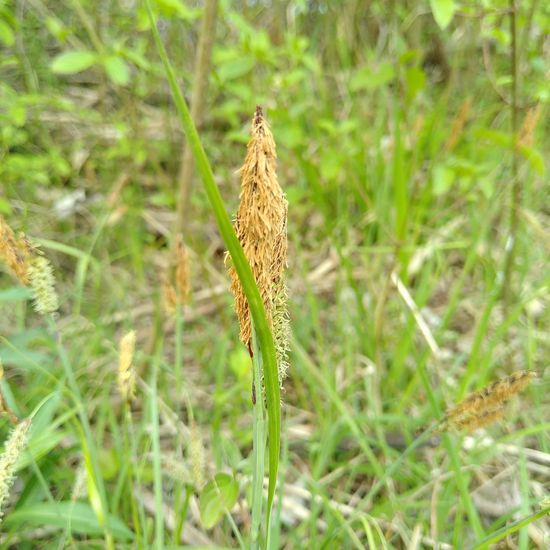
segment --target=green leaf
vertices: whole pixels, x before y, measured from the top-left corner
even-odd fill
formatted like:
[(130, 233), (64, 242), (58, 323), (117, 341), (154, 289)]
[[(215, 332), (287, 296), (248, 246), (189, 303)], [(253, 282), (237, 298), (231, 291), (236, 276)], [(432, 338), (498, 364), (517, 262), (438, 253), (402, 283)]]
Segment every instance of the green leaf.
[(412, 67), (407, 69), (405, 73), (405, 77), (407, 85), (407, 95), (410, 99), (414, 99), (418, 93), (424, 89), (426, 84), (426, 76), (423, 70), (419, 67)]
[(238, 496), (239, 488), (237, 483), (233, 477), (224, 473), (218, 473), (204, 488), (201, 493), (199, 503), (201, 518), (203, 525), (208, 530), (218, 523), (225, 513), (233, 507), (236, 502)]
[(433, 169), (433, 191), (436, 196), (440, 196), (444, 194), (449, 191), (454, 181), (455, 177), (454, 171), (450, 168), (444, 165), (436, 165)]
[(23, 301), (32, 298), (32, 292), (29, 288), (21, 286), (17, 286), (15, 287), (8, 288), (0, 291), (0, 302), (9, 301)]
[(445, 29), (451, 21), (457, 8), (457, 6), (453, 0), (430, 0), (430, 4), (433, 16), (436, 22), (441, 29)]
[(170, 17), (177, 17), (185, 21), (192, 21), (200, 15), (200, 10), (187, 7), (185, 3), (181, 0), (156, 0), (156, 4), (159, 11), (163, 16)]
[[(101, 536), (104, 531), (98, 522), (93, 510), (88, 504), (80, 502), (63, 501), (58, 503), (40, 503), (22, 507), (10, 513), (4, 520), (5, 525), (18, 527), (23, 525), (39, 527), (50, 527), (64, 529), (69, 525), (72, 532), (84, 535), (95, 536)], [(130, 540), (134, 538), (133, 532), (116, 516), (109, 515), (107, 522), (113, 536), (119, 540)]]
[(125, 86), (129, 83), (130, 77), (130, 73), (128, 65), (121, 57), (115, 55), (111, 55), (103, 60), (103, 65), (107, 75), (112, 82), (117, 85)]
[(522, 156), (528, 160), (533, 168), (536, 170), (539, 175), (544, 175), (545, 171), (545, 164), (543, 155), (537, 149), (523, 145), (519, 145), (518, 148)]
[(94, 52), (86, 50), (75, 50), (73, 51), (65, 52), (55, 57), (50, 66), (52, 71), (57, 74), (75, 74), (87, 69), (92, 66), (97, 62), (98, 58), (97, 54)]
[(370, 67), (366, 67), (355, 73), (350, 82), (350, 91), (358, 91), (364, 89), (369, 90), (378, 88), (383, 86), (390, 82), (394, 77), (395, 72), (392, 63), (384, 63), (374, 70)]
[(7, 47), (14, 45), (15, 37), (13, 31), (9, 25), (4, 21), (0, 19), (0, 43)]
[(227, 82), (241, 77), (249, 73), (254, 67), (256, 62), (254, 58), (250, 56), (243, 56), (236, 59), (226, 61), (222, 64), (219, 64), (217, 68), (217, 75), (222, 82)]

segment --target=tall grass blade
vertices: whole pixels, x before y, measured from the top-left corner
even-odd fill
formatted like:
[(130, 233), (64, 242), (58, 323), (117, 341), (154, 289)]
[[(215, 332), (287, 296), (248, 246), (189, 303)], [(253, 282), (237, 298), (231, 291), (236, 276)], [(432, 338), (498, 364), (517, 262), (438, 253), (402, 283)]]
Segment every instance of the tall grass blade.
[(264, 306), (247, 259), (233, 228), (214, 178), (212, 169), (186, 103), (176, 81), (175, 72), (160, 38), (150, 0), (145, 0), (153, 37), (167, 77), (181, 124), (188, 140), (217, 224), (240, 280), (249, 305), (263, 359), (265, 392), (268, 412), (269, 458), (269, 479), (266, 528), (269, 532), (269, 523), (272, 505), (274, 498), (278, 472), (281, 425), (280, 394), (277, 363), (274, 342), (266, 316)]

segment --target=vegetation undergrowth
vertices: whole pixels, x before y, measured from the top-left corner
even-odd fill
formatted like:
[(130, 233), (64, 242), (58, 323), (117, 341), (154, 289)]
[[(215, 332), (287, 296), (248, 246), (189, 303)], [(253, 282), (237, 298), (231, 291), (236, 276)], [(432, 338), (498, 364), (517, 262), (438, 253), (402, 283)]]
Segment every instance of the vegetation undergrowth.
[(31, 0), (0, 4), (0, 179), (0, 307), (0, 548), (7, 548), (352, 548), (548, 548), (550, 539), (549, 498), (550, 451), (547, 385), (550, 350), (550, 223), (547, 167), (550, 10), (545, 2), (515, 0), (402, 2), (251, 2), (160, 0), (117, 2)]

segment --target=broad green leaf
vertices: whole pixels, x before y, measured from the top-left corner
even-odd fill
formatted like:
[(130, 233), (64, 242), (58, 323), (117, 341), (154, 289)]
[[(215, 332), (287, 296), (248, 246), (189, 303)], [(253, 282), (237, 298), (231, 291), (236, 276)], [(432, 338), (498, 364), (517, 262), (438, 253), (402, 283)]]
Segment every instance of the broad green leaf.
[(21, 301), (29, 299), (32, 297), (32, 291), (27, 287), (19, 286), (8, 288), (0, 291), (0, 302), (7, 301)]
[(220, 521), (226, 511), (231, 509), (234, 505), (237, 499), (239, 490), (238, 485), (233, 477), (224, 473), (218, 473), (204, 488), (201, 493), (199, 503), (201, 518), (203, 524), (205, 528), (210, 529)]
[(433, 191), (436, 196), (440, 196), (444, 194), (449, 191), (453, 183), (455, 178), (455, 174), (453, 170), (447, 166), (443, 165), (436, 165), (433, 169)]
[(200, 15), (200, 10), (190, 8), (181, 0), (156, 0), (156, 4), (160, 13), (167, 17), (175, 16), (186, 21), (192, 21)]
[(407, 85), (407, 95), (410, 99), (414, 99), (418, 93), (424, 89), (426, 84), (426, 76), (424, 71), (419, 67), (415, 67), (408, 68), (405, 72), (405, 77)]
[(102, 61), (107, 75), (113, 83), (122, 86), (127, 85), (130, 79), (130, 73), (128, 65), (121, 57), (114, 55), (110, 55)]
[(392, 63), (384, 63), (374, 70), (370, 67), (366, 67), (355, 73), (350, 82), (350, 91), (358, 91), (362, 89), (370, 90), (371, 89), (375, 89), (383, 86), (390, 82), (394, 77), (395, 72)]
[(545, 164), (543, 155), (538, 150), (533, 147), (529, 147), (524, 145), (519, 145), (518, 148), (522, 156), (528, 160), (533, 168), (536, 170), (539, 175), (544, 175), (545, 171)]
[(72, 50), (74, 51), (65, 52), (55, 57), (51, 64), (51, 70), (57, 74), (75, 74), (87, 69), (92, 66), (97, 62), (98, 58), (97, 54), (94, 52), (86, 50)]
[(67, 437), (67, 433), (49, 430), (38, 434), (35, 436), (33, 435), (28, 445), (28, 452), (22, 453), (19, 458), (16, 468), (18, 472), (30, 465), (33, 461), (37, 461), (47, 454), (60, 443), (63, 439)]
[(452, 19), (457, 8), (454, 0), (430, 0), (430, 4), (433, 16), (436, 22), (441, 29), (445, 29), (450, 23)]
[(230, 60), (218, 65), (217, 70), (218, 76), (222, 82), (225, 82), (233, 80), (248, 74), (254, 67), (256, 62), (254, 58), (250, 56), (245, 56)]
[(4, 21), (0, 19), (0, 41), (3, 45), (8, 47), (14, 45), (15, 37), (13, 31), (9, 25)]
[[(101, 536), (103, 531), (92, 509), (88, 504), (80, 502), (63, 501), (58, 503), (45, 502), (22, 507), (12, 512), (5, 518), (4, 523), (7, 527), (32, 526), (42, 528), (46, 527), (64, 529), (69, 525), (72, 532), (84, 535), (95, 536)], [(107, 521), (112, 534), (117, 540), (133, 540), (134, 534), (117, 516), (109, 515)]]

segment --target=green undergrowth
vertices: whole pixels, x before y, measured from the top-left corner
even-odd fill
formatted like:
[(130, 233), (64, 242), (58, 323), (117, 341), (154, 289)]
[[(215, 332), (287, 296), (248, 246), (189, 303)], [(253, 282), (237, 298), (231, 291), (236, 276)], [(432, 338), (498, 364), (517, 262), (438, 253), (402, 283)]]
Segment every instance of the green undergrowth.
[[(433, 6), (398, 2), (393, 13), (385, 3), (281, 2), (282, 13), (262, 2), (221, 3), (206, 109), (199, 135), (221, 196), (219, 218), (236, 213), (239, 190), (237, 171), (244, 159), (249, 123), (257, 103), (263, 106), (277, 143), (279, 180), (289, 198), (289, 305), (292, 321), (291, 367), (283, 388), (279, 469), (270, 530), (271, 548), (390, 548), (457, 548), (487, 548), (506, 539), (523, 550), (548, 539), (547, 503), (550, 450), (546, 368), (550, 351), (548, 166), (548, 63), (543, 54), (550, 21), (545, 3), (522, 4), (518, 11), (519, 128), (534, 107), (541, 109), (532, 135), (514, 149), (510, 125), (510, 28), (505, 4), (489, 1), (483, 14), (463, 1), (445, 29), (439, 28), (446, 16)], [(184, 138), (144, 6), (102, 6), (79, 0), (68, 2), (31, 2), (33, 10), (0, 3), (0, 40), (7, 53), (0, 67), (0, 179), (0, 212), (14, 228), (35, 240), (54, 265), (61, 308), (51, 324), (34, 314), (27, 294), (3, 265), (0, 276), (2, 397), (18, 418), (33, 417), (33, 425), (0, 526), (1, 548), (121, 548), (249, 547), (253, 465), (252, 363), (240, 341), (223, 259), (226, 247), (198, 175), (194, 180), (185, 239), (191, 256), (191, 299), (176, 316), (164, 310), (162, 276), (169, 272), (180, 152)], [(471, 434), (430, 432), (447, 408), (473, 390), (523, 368), (541, 375), (507, 407), (503, 420)], [(193, 79), (193, 55), (202, 12), (200, 3), (153, 1), (161, 39), (185, 99)], [(135, 365), (138, 375), (136, 401), (129, 408), (117, 394), (118, 340), (131, 328), (137, 331)], [(513, 271), (507, 280), (503, 271), (510, 240), (512, 163), (514, 153), (522, 192)], [(203, 483), (198, 482), (192, 447), (201, 442)], [(10, 433), (9, 419), (0, 417), (1, 440)]]

